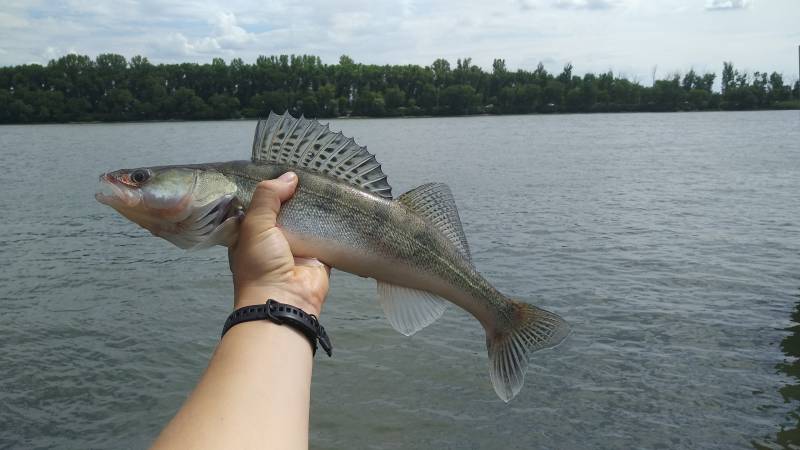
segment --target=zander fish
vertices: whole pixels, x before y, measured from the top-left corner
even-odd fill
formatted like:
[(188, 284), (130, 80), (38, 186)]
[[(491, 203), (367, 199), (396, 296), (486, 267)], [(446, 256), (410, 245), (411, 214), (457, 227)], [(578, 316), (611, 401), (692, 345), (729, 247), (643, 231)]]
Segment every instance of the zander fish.
[(451, 191), (442, 183), (427, 183), (393, 199), (390, 186), (375, 157), (353, 141), (314, 120), (272, 114), (257, 124), (251, 161), (240, 161), (118, 170), (101, 176), (101, 189), (95, 198), (156, 235), (184, 249), (203, 248), (215, 245), (230, 246), (236, 242), (240, 217), (246, 210), (258, 181), (275, 178), (290, 170), (298, 174), (299, 182), (294, 196), (282, 205), (278, 220), (295, 256), (316, 258), (329, 266), (377, 281), (378, 297), (391, 325), (404, 335), (411, 335), (438, 319), (449, 301), (471, 313), (484, 327), (490, 364), (490, 379), (498, 396), (507, 402), (521, 390), (530, 353), (557, 345), (567, 336), (570, 327), (558, 315), (503, 295), (478, 273), (471, 261), (470, 252)]

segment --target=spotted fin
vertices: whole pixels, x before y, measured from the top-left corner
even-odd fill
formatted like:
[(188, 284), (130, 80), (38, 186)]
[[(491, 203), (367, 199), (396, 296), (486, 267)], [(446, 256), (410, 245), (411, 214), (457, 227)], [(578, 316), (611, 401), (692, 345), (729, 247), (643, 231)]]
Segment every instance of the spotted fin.
[(341, 132), (335, 133), (315, 120), (302, 118), (296, 119), (287, 112), (282, 115), (271, 113), (267, 119), (258, 121), (252, 151), (252, 159), (253, 163), (272, 164), (283, 164), (323, 174), (388, 199), (392, 199), (391, 188), (375, 157), (364, 146), (360, 146), (351, 138), (345, 137)]
[(452, 193), (447, 185), (442, 183), (426, 183), (399, 196), (397, 201), (401, 203), (425, 219), (437, 228), (454, 243), (457, 248), (467, 259), (471, 260), (469, 247)]
[(379, 300), (392, 327), (402, 334), (410, 336), (434, 322), (442, 315), (446, 308), (447, 302), (442, 298), (430, 293), (415, 289), (403, 287), (379, 281), (377, 284)]

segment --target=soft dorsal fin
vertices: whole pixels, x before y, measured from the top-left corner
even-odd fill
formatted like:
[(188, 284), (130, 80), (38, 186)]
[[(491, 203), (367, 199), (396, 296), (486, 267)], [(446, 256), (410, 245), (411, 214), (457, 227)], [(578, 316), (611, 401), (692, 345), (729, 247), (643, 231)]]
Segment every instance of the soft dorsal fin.
[(452, 193), (447, 185), (442, 183), (426, 183), (403, 194), (396, 200), (421, 216), (435, 226), (449, 238), (467, 259), (471, 260), (470, 250), (466, 238)]
[(346, 137), (340, 132), (331, 132), (328, 126), (303, 117), (296, 119), (287, 112), (280, 116), (271, 112), (267, 120), (259, 120), (253, 142), (252, 159), (253, 163), (283, 164), (323, 174), (388, 199), (392, 199), (391, 188), (384, 173), (373, 155), (367, 151), (366, 147), (357, 145), (353, 139)]

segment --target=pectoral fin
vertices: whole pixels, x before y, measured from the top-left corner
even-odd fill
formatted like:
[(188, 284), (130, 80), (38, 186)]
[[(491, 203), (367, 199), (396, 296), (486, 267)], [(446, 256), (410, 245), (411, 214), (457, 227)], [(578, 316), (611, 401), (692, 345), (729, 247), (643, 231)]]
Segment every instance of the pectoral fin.
[(233, 246), (238, 236), (238, 232), (240, 220), (239, 217), (234, 216), (228, 218), (217, 226), (210, 234), (201, 241), (189, 249), (192, 250), (197, 250), (209, 248), (216, 245), (221, 245), (227, 247)]

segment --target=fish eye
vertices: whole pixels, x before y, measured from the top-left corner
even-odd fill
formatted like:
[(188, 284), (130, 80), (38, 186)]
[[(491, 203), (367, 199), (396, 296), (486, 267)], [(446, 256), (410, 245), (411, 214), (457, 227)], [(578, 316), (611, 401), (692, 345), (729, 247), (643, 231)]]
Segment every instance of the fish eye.
[(151, 172), (147, 169), (136, 169), (130, 173), (129, 177), (132, 182), (139, 184), (146, 182), (151, 176)]

